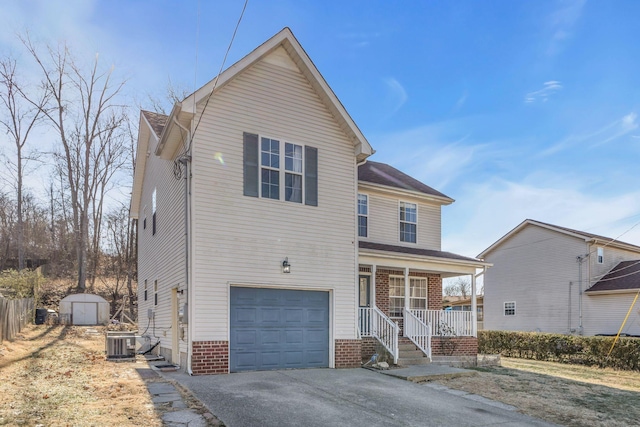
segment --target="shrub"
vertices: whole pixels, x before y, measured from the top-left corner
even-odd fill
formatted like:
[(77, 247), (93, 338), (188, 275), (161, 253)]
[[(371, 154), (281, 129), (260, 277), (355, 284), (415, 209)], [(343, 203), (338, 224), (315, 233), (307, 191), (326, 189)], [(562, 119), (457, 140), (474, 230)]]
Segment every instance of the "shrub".
[(511, 357), (559, 362), (611, 368), (625, 370), (633, 370), (640, 371), (640, 339), (634, 338), (619, 338), (612, 351), (611, 355), (607, 356), (614, 341), (615, 337), (591, 337), (529, 332), (497, 331), (478, 331), (478, 339), (479, 353), (490, 354), (500, 354), (506, 357)]

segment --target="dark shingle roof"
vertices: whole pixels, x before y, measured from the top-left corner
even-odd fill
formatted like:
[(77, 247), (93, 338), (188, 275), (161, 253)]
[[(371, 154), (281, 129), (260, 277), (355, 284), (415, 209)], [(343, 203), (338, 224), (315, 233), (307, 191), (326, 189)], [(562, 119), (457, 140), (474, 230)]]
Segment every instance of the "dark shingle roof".
[(640, 289), (640, 260), (622, 261), (621, 262), (585, 292), (587, 292)]
[(358, 167), (358, 180), (392, 187), (419, 192), (430, 195), (447, 198), (449, 197), (387, 164), (372, 161), (368, 161)]
[(141, 112), (149, 122), (153, 130), (157, 136), (160, 136), (166, 124), (168, 117), (167, 115), (152, 112), (144, 110), (141, 110)]
[(410, 247), (392, 245), (369, 242), (363, 241), (359, 241), (359, 248), (399, 253), (422, 256), (432, 257), (462, 261), (480, 262), (482, 261), (475, 258), (467, 257), (448, 252), (433, 250)]

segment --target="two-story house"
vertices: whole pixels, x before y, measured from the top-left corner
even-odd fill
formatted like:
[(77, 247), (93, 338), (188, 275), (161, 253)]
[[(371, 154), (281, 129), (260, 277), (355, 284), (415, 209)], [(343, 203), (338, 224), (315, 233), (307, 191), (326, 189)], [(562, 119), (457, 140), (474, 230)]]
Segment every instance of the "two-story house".
[(591, 335), (603, 334), (612, 335), (622, 332), (631, 335), (640, 335), (640, 310), (632, 305), (640, 287), (640, 247), (629, 243), (591, 233), (527, 219), (498, 240), (478, 255), (494, 266), (486, 272), (484, 279), (484, 328), (491, 330), (509, 330)]
[[(440, 310), (442, 276), (474, 273), (486, 263), (440, 251), (440, 206), (453, 200), (386, 165), (367, 161), (373, 149), (287, 27), (177, 105), (168, 117), (145, 111), (141, 113), (130, 217), (138, 220), (138, 248), (139, 328), (163, 356), (195, 374), (290, 368), (360, 366), (362, 358), (368, 356), (371, 340), (381, 340), (398, 359), (399, 322), (429, 353), (431, 334), (428, 309)], [(459, 321), (460, 338), (475, 353), (475, 329)]]

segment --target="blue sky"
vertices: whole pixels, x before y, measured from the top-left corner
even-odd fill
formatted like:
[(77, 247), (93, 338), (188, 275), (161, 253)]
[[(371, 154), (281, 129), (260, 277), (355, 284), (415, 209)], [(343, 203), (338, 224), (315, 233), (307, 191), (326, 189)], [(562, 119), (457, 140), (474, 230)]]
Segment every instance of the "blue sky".
[[(612, 237), (640, 245), (640, 202), (640, 24), (640, 2), (632, 0), (590, 1), (428, 1), (416, 2), (356, 1), (250, 0), (227, 62), (228, 67), (284, 27), (289, 26), (377, 152), (372, 160), (389, 163), (457, 200), (443, 209), (443, 249), (473, 257), (527, 217)], [(162, 96), (168, 81), (191, 90), (216, 76), (243, 5), (243, 1), (102, 1), (74, 0), (56, 1), (4, 0), (0, 5), (0, 53), (22, 51), (14, 33), (28, 29), (34, 38), (53, 44), (65, 39), (79, 56), (89, 62), (97, 51), (106, 65), (114, 64), (119, 75), (128, 79), (127, 95), (144, 106), (149, 95)]]

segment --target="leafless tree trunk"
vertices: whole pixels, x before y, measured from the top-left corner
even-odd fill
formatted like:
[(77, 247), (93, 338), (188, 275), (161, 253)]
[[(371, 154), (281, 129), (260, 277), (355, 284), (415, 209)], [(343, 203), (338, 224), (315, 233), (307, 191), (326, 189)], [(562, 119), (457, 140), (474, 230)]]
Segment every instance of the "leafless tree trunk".
[(40, 91), (39, 96), (32, 98), (32, 104), (27, 109), (23, 104), (29, 102), (25, 97), (25, 93), (18, 83), (16, 72), (16, 61), (12, 58), (6, 58), (0, 61), (0, 105), (6, 114), (0, 115), (0, 125), (10, 137), (15, 146), (16, 156), (14, 160), (7, 159), (6, 164), (10, 167), (6, 170), (12, 173), (17, 195), (17, 234), (18, 270), (21, 271), (24, 267), (24, 232), (23, 193), (25, 169), (30, 158), (25, 152), (25, 146), (31, 132), (41, 118), (48, 99), (48, 90)]
[[(108, 188), (108, 182), (113, 176), (113, 172), (105, 172), (105, 165), (102, 161), (111, 162), (106, 169), (118, 167), (119, 160), (109, 157), (112, 152), (116, 158), (116, 150), (111, 147), (112, 139), (124, 121), (124, 109), (115, 102), (125, 82), (112, 83), (113, 68), (106, 72), (100, 70), (97, 54), (91, 68), (84, 70), (72, 56), (66, 44), (55, 49), (48, 45), (45, 55), (40, 52), (27, 36), (21, 40), (41, 70), (43, 78), (43, 86), (50, 95), (50, 100), (45, 107), (40, 109), (44, 116), (56, 131), (62, 148), (54, 156), (68, 185), (73, 217), (73, 231), (75, 238), (77, 269), (77, 289), (85, 292), (88, 273), (88, 258), (90, 247), (96, 241), (90, 241), (90, 220), (101, 219), (101, 212), (104, 195), (100, 187)], [(94, 206), (94, 197), (100, 198)]]

